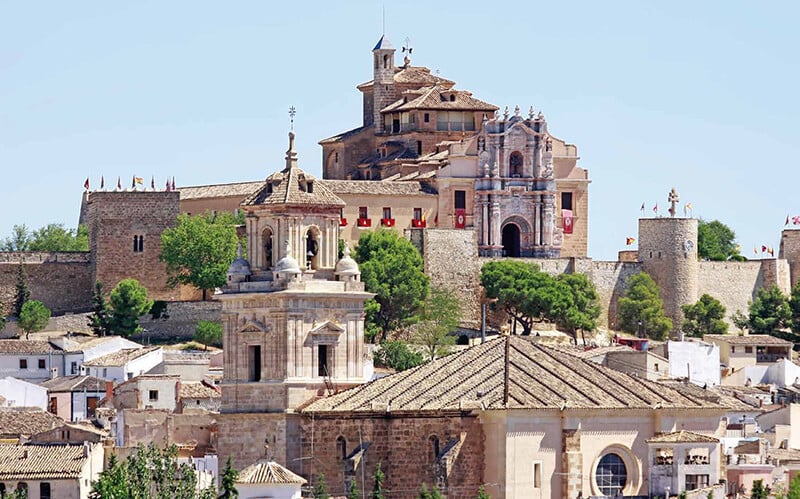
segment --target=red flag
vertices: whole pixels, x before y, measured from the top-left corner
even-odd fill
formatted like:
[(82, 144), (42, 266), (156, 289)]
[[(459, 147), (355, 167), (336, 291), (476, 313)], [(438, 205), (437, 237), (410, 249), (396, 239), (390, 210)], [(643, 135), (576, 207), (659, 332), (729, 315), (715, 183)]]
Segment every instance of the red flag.
[(800, 216), (794, 216), (792, 219), (793, 226), (794, 225), (800, 225)]
[(101, 176), (101, 181), (100, 188), (103, 189), (104, 189), (104, 178), (105, 177)]
[(626, 245), (629, 246), (635, 243), (635, 238), (631, 237), (627, 237), (626, 240)]
[(562, 209), (562, 226), (564, 234), (573, 234), (573, 229), (574, 223), (573, 214), (572, 210)]
[(767, 252), (767, 247), (764, 245), (762, 245), (761, 250), (762, 253)]
[(170, 192), (171, 191), (170, 186), (170, 182), (169, 177), (166, 182), (166, 192)]
[(785, 226), (789, 224), (790, 217), (789, 214), (787, 214), (785, 222)]
[(87, 177), (85, 181), (84, 186), (85, 190), (89, 191), (90, 185), (89, 178)]
[(466, 209), (455, 209), (455, 227), (463, 230), (466, 226)]
[(173, 175), (172, 179), (171, 190), (174, 191), (176, 190), (175, 178)]
[(658, 213), (658, 204), (657, 202), (653, 208), (653, 212), (655, 213)]
[(117, 189), (120, 190), (122, 189), (121, 178), (122, 177), (118, 177)]
[(155, 189), (155, 185), (154, 176), (151, 176), (151, 187), (154, 191)]

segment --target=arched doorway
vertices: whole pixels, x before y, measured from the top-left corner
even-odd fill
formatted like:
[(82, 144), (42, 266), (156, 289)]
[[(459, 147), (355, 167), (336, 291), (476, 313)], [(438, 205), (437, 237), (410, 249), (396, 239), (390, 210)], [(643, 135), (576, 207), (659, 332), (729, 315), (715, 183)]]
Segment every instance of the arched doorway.
[(514, 223), (507, 223), (502, 230), (502, 235), (503, 255), (509, 257), (520, 257), (520, 228)]
[(271, 228), (265, 228), (262, 233), (262, 246), (263, 252), (262, 269), (267, 270), (273, 268), (273, 233)]
[(319, 268), (319, 258), (320, 236), (319, 230), (314, 226), (307, 231), (306, 240), (306, 264), (308, 269), (315, 269)]

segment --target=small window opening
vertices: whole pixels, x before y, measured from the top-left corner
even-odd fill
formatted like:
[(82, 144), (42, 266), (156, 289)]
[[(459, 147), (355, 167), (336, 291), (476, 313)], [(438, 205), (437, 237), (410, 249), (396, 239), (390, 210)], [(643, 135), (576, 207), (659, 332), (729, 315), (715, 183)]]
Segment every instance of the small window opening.
[(359, 208), (359, 218), (364, 219), (368, 218), (368, 210), (366, 206), (362, 206), (360, 207)]
[(149, 390), (149, 401), (158, 401), (158, 390)]
[(561, 208), (567, 210), (573, 210), (573, 192), (561, 192)]
[(422, 141), (417, 141), (417, 155), (422, 155)]
[(337, 455), (341, 457), (342, 460), (345, 460), (347, 456), (347, 445), (346, 440), (343, 436), (339, 436), (336, 441), (337, 451)]
[(429, 436), (429, 441), (431, 448), (433, 459), (434, 462), (438, 459), (440, 452), (440, 445), (439, 438), (435, 435)]
[(429, 123), (430, 119), (430, 117), (429, 113), (424, 113), (423, 120), (425, 123)]
[(22, 369), (26, 369), (28, 368), (27, 359), (19, 359), (19, 368)]
[(143, 252), (144, 240), (144, 236), (142, 235), (134, 235), (133, 242), (133, 250), (135, 253), (139, 253)]
[(248, 347), (248, 364), (249, 370), (248, 377), (248, 381), (256, 382), (261, 380), (261, 345), (253, 345)]
[(422, 218), (422, 209), (420, 208), (414, 208), (413, 211), (413, 219), (416, 220), (421, 220)]
[(328, 353), (328, 345), (318, 345), (318, 376), (325, 377), (329, 376)]
[(454, 190), (454, 209), (466, 209), (466, 191), (462, 190)]
[(45, 369), (46, 367), (46, 363), (45, 359), (38, 359), (38, 368), (41, 369)]
[(383, 210), (383, 218), (386, 219), (391, 219), (392, 217), (391, 208), (389, 207), (384, 207)]
[(456, 98), (455, 94), (451, 94), (449, 99), (451, 102), (455, 102)]

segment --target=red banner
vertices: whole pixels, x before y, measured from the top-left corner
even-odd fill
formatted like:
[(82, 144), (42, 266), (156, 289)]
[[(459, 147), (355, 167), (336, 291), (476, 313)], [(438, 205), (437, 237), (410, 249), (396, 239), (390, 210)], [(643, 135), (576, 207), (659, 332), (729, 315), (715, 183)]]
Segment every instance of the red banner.
[(466, 226), (466, 209), (455, 209), (455, 227), (463, 230)]
[(574, 225), (574, 219), (572, 210), (562, 209), (562, 220), (563, 232), (566, 234), (572, 234)]

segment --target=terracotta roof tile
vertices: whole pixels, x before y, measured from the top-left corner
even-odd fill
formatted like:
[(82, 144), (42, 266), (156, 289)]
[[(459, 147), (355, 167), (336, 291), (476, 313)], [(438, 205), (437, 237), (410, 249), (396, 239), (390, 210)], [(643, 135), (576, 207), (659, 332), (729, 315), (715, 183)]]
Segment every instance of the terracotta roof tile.
[(419, 182), (402, 182), (380, 181), (356, 180), (322, 180), (323, 184), (333, 192), (337, 194), (380, 195), (429, 195), (422, 188)]
[[(665, 408), (723, 408), (711, 401), (693, 398), (665, 385), (633, 377), (563, 353), (557, 350), (537, 345), (525, 338), (511, 336), (498, 339), (437, 360), (414, 369), (395, 374), (311, 403), (303, 412), (372, 411), (374, 406), (394, 411), (418, 411), (459, 410), (464, 403), (490, 409), (524, 408), (648, 408), (659, 406)], [(505, 391), (509, 395), (504, 402)]]
[(0, 342), (0, 353), (15, 354), (29, 354), (33, 355), (38, 354), (48, 354), (61, 351), (62, 350), (48, 341), (44, 340), (3, 339)]
[(181, 383), (179, 396), (183, 399), (217, 398), (221, 398), (221, 394), (218, 391), (202, 382), (186, 382)]
[(0, 445), (0, 481), (17, 480), (60, 479), (78, 478), (87, 459), (84, 455), (84, 445)]
[(713, 437), (689, 431), (681, 430), (681, 431), (665, 433), (659, 433), (645, 441), (648, 443), (719, 443), (718, 439)]
[(238, 476), (237, 483), (258, 484), (305, 484), (307, 481), (274, 461), (261, 460), (240, 471)]
[(148, 347), (124, 349), (91, 360), (91, 361), (84, 362), (84, 366), (93, 367), (120, 367), (131, 361), (143, 356), (160, 348), (161, 347), (155, 346)]
[(244, 182), (221, 184), (181, 187), (180, 194), (180, 200), (186, 200), (239, 196), (243, 199), (250, 195), (265, 183), (262, 181), (250, 181)]
[(704, 335), (703, 340), (707, 342), (723, 342), (732, 345), (746, 345), (753, 346), (757, 345), (772, 346), (793, 346), (792, 342), (768, 335), (760, 334), (732, 335)]
[[(452, 87), (455, 83), (454, 81), (432, 74), (429, 68), (420, 66), (408, 66), (396, 67), (393, 78), (396, 83), (410, 85), (416, 84), (420, 86), (439, 85)], [(374, 79), (356, 86), (360, 90), (364, 90), (374, 85)]]
[(46, 431), (63, 424), (63, 420), (52, 414), (37, 408), (0, 408), (0, 436), (17, 438), (22, 435), (27, 436)]
[(72, 375), (57, 377), (40, 383), (40, 385), (48, 389), (49, 392), (60, 392), (83, 391), (96, 392), (105, 391), (106, 387), (106, 380), (92, 376), (82, 375)]
[[(436, 85), (405, 92), (403, 98), (382, 109), (381, 113), (396, 111), (405, 111), (419, 109), (444, 110), (464, 110), (494, 112), (498, 107), (473, 97), (471, 93), (466, 91), (453, 90), (440, 85)], [(454, 100), (450, 99), (451, 94)]]

